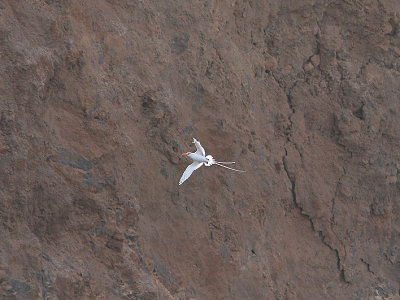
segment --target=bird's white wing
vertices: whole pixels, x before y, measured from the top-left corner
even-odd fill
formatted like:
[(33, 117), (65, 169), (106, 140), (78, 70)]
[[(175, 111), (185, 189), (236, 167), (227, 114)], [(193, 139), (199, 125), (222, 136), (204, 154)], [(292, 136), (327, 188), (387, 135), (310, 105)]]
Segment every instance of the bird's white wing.
[(193, 137), (193, 142), (195, 145), (197, 150), (196, 153), (197, 154), (204, 156), (205, 156), (205, 151), (203, 147), (201, 145), (199, 141), (198, 141), (194, 138)]
[(180, 179), (179, 184), (180, 185), (190, 177), (193, 172), (194, 171), (199, 168), (203, 165), (203, 162), (193, 162), (192, 164), (187, 167), (182, 176)]

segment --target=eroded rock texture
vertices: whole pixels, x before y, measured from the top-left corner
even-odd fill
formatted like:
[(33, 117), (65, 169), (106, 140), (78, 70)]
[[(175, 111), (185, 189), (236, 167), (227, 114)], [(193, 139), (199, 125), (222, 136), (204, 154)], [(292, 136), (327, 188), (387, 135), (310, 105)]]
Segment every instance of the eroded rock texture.
[[(2, 0), (0, 6), (0, 297), (9, 299), (399, 299), (400, 279), (400, 5), (397, 0), (277, 1), (160, 1), (114, 0), (57, 1), (53, 0)], [(238, 168), (249, 170), (243, 175), (217, 167), (201, 168), (179, 188), (177, 182), (189, 162), (179, 154), (193, 150), (192, 137), (199, 139), (210, 154), (221, 160), (236, 160)]]

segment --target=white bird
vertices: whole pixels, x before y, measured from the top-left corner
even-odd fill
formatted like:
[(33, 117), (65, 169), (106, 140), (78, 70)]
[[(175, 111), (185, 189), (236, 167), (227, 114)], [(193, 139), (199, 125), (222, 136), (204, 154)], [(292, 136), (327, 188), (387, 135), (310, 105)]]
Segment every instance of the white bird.
[(223, 164), (233, 164), (236, 162), (219, 162), (215, 161), (213, 157), (210, 155), (205, 156), (205, 151), (203, 147), (201, 146), (200, 142), (193, 138), (193, 143), (195, 144), (197, 151), (194, 153), (184, 153), (181, 155), (190, 157), (193, 161), (193, 163), (187, 167), (182, 176), (180, 179), (179, 184), (180, 185), (190, 177), (193, 172), (199, 168), (204, 164), (206, 166), (217, 165), (234, 171), (241, 172), (247, 172), (245, 171), (239, 170), (224, 166)]

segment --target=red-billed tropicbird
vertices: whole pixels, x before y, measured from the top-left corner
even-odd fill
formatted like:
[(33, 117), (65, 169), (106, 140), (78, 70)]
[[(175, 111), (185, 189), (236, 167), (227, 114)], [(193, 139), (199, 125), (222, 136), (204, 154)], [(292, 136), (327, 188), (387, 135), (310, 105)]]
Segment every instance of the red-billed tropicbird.
[(217, 165), (234, 171), (241, 172), (247, 172), (245, 171), (239, 170), (224, 166), (223, 164), (233, 164), (236, 162), (219, 162), (215, 161), (213, 157), (210, 155), (205, 156), (205, 151), (203, 147), (201, 146), (200, 142), (193, 138), (193, 143), (195, 144), (197, 151), (194, 153), (184, 153), (181, 155), (190, 157), (193, 161), (193, 163), (187, 167), (181, 178), (179, 182), (179, 186), (180, 185), (186, 180), (190, 177), (193, 172), (194, 171), (199, 168), (204, 164), (206, 166)]

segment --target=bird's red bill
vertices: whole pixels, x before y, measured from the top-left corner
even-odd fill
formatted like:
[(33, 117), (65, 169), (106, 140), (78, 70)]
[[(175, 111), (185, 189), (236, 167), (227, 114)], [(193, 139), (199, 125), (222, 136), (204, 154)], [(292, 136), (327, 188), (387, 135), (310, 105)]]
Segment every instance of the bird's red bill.
[(187, 153), (183, 153), (182, 156), (188, 155), (187, 154)]

